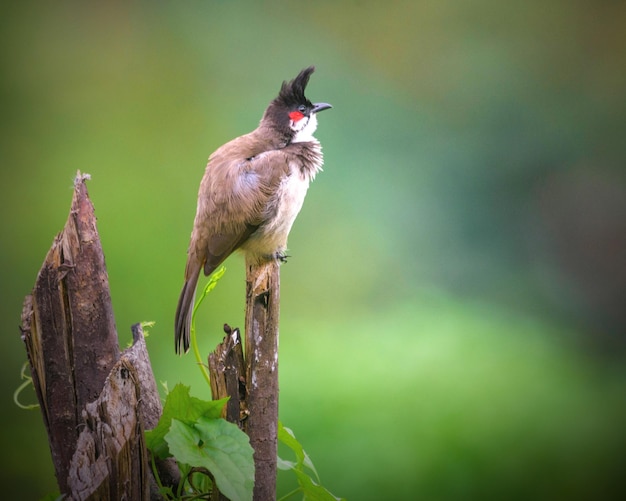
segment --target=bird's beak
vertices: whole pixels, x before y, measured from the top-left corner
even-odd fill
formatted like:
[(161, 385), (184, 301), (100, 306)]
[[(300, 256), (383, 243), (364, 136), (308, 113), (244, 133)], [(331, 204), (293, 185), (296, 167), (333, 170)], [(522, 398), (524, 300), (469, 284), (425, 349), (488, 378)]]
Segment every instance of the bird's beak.
[(332, 108), (332, 105), (327, 103), (314, 103), (312, 110), (311, 108), (311, 113), (316, 113), (323, 110)]

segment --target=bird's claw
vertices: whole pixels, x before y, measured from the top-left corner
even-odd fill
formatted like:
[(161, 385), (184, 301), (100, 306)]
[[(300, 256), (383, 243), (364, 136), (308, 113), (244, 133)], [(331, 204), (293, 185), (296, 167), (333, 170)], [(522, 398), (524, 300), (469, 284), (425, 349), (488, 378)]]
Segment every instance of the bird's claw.
[(275, 255), (275, 258), (282, 263), (286, 263), (288, 259), (290, 256), (281, 252), (277, 252)]

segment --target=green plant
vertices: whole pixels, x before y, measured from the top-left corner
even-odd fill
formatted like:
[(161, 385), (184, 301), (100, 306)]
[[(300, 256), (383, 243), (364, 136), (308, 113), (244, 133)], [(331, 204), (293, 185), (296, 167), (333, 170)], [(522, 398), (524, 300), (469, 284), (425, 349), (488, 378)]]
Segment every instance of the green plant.
[[(153, 456), (161, 459), (174, 456), (181, 472), (181, 481), (176, 493), (161, 484), (153, 461), (153, 470), (163, 496), (169, 500), (209, 499), (214, 485), (232, 501), (251, 500), (254, 483), (254, 471), (253, 450), (249, 443), (248, 436), (235, 425), (220, 417), (227, 399), (207, 401), (190, 396), (189, 387), (178, 384), (167, 394), (162, 415), (157, 426), (152, 430), (146, 432), (146, 442)], [(285, 500), (301, 493), (303, 500), (318, 501), (335, 501), (340, 500), (320, 485), (319, 477), (312, 462), (291, 430), (279, 423), (278, 440), (295, 453), (296, 462), (278, 459), (278, 468), (294, 471), (299, 487), (280, 499)], [(222, 266), (210, 279), (196, 303), (192, 314), (191, 345), (202, 374), (210, 387), (209, 375), (202, 361), (196, 340), (195, 315), (201, 303), (226, 271)]]
[(167, 395), (162, 415), (157, 426), (152, 430), (146, 432), (146, 443), (153, 456), (161, 459), (172, 456), (176, 457), (181, 473), (181, 481), (177, 493), (161, 485), (161, 492), (166, 499), (202, 499), (212, 488), (214, 482), (223, 494), (233, 501), (252, 499), (252, 491), (254, 480), (253, 451), (249, 444), (248, 437), (235, 425), (219, 417), (226, 400), (206, 401), (189, 396), (189, 387), (179, 384)]
[[(302, 446), (296, 439), (294, 434), (290, 429), (285, 427), (279, 421), (278, 434), (278, 440), (294, 452), (296, 458), (295, 462), (287, 461), (278, 457), (278, 467), (283, 470), (292, 470), (296, 476), (299, 487), (278, 500), (283, 501), (299, 493), (303, 494), (303, 500), (318, 501), (342, 501), (342, 498), (336, 497), (320, 484), (319, 476), (309, 456), (307, 455)], [(308, 474), (305, 468), (313, 474), (315, 479)]]

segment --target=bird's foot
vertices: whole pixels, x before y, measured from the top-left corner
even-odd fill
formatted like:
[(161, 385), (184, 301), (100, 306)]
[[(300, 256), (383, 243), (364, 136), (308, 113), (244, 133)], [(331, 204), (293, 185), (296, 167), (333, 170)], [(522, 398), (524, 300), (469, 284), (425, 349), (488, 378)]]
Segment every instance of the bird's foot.
[(291, 256), (290, 256), (280, 251), (275, 253), (274, 258), (282, 263), (286, 263), (287, 261)]

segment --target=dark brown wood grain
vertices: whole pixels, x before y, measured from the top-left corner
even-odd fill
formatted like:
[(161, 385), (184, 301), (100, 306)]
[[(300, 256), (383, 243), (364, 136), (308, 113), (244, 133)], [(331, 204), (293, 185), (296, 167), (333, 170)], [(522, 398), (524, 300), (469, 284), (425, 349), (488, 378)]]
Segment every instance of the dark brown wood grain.
[[(22, 336), (29, 359), (33, 381), (47, 431), (51, 453), (60, 492), (68, 499), (125, 499), (152, 500), (162, 499), (151, 470), (142, 432), (156, 425), (163, 411), (140, 324), (133, 326), (133, 345), (120, 354), (104, 256), (96, 226), (96, 217), (84, 182), (90, 177), (77, 173), (70, 213), (64, 228), (55, 238), (39, 272), (32, 293), (25, 298), (22, 315)], [(163, 485), (177, 486), (180, 473), (172, 459), (156, 462)]]
[(238, 328), (232, 329), (225, 323), (224, 328), (226, 335), (223, 340), (208, 357), (212, 399), (217, 400), (228, 397), (229, 399), (224, 409), (223, 416), (228, 421), (238, 425), (243, 430), (244, 422), (248, 415), (246, 399), (246, 378), (245, 364), (241, 336)]
[(82, 412), (86, 405), (98, 397), (112, 368), (120, 356), (103, 251), (97, 231), (93, 205), (89, 199), (85, 182), (88, 177), (79, 174), (76, 178), (70, 212), (64, 228), (55, 238), (39, 272), (32, 294), (25, 299), (22, 317), (22, 336), (27, 348), (33, 379), (49, 438), (49, 442), (57, 479), (61, 492), (67, 492), (68, 469), (75, 450), (80, 428), (83, 423)]
[(247, 402), (249, 414), (245, 422), (245, 429), (254, 450), (255, 474), (254, 501), (276, 499), (277, 451), (278, 401), (278, 345), (279, 303), (279, 262), (275, 260), (259, 263), (246, 261), (246, 277), (247, 291), (245, 344), (246, 360)]

